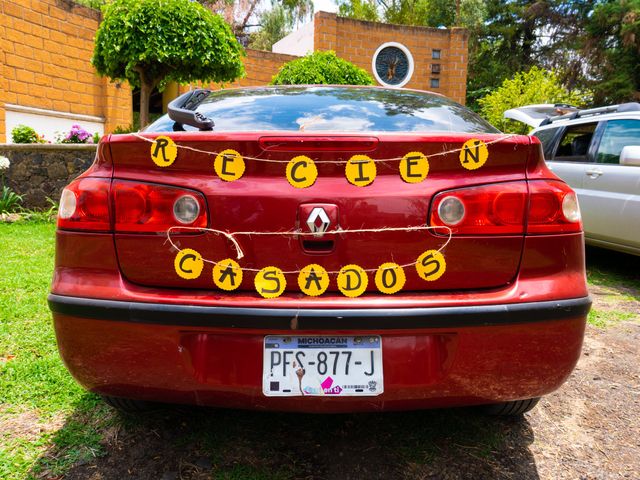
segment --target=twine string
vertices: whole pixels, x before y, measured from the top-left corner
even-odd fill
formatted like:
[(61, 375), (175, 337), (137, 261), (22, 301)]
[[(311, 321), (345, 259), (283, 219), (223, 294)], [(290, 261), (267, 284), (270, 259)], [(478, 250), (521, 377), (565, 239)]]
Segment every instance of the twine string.
[[(207, 155), (214, 156), (218, 156), (221, 152), (212, 151), (199, 149), (191, 146), (176, 144), (177, 148)], [(287, 164), (291, 161), (289, 160), (271, 159), (246, 156), (244, 154), (242, 159), (268, 163)], [(429, 158), (448, 155), (458, 153), (464, 150), (464, 147), (447, 150), (426, 155)], [(488, 146), (489, 145), (501, 142), (517, 136), (517, 134), (506, 134), (502, 136), (484, 143)], [(314, 164), (346, 164), (349, 160), (340, 159), (338, 160), (314, 160)], [(137, 132), (132, 132), (130, 135), (152, 144), (157, 143), (154, 139), (146, 137)], [(395, 157), (380, 159), (370, 159), (376, 163), (380, 163), (403, 160), (404, 156)]]
[[(221, 230), (202, 227), (172, 226), (166, 231), (166, 237), (169, 244), (178, 252), (183, 251), (172, 239), (171, 234), (177, 230), (190, 231), (198, 231), (204, 233), (211, 233), (222, 235), (231, 241), (236, 251), (236, 259), (241, 260), (244, 256), (243, 250), (235, 236), (240, 235), (250, 236), (255, 235), (306, 236), (314, 236), (314, 232), (302, 232), (298, 230), (288, 231), (274, 231), (270, 232), (258, 231), (254, 231), (226, 232)], [(448, 235), (446, 241), (438, 248), (438, 252), (444, 250), (451, 240), (452, 236), (452, 229), (446, 226), (431, 226), (422, 225), (418, 226), (348, 229), (339, 229), (327, 232), (322, 235), (331, 235), (355, 233), (406, 232), (437, 230), (446, 230)], [(245, 267), (241, 267), (241, 270), (249, 272), (258, 272), (262, 269), (257, 269)], [(203, 262), (216, 266), (219, 262), (203, 258)], [(283, 274), (299, 274), (301, 270), (282, 271)], [(415, 261), (406, 264), (400, 265), (401, 269), (415, 265)], [(379, 268), (371, 268), (369, 269), (362, 269), (366, 272), (375, 272)], [(327, 274), (338, 274), (339, 270), (335, 271), (328, 271)]]

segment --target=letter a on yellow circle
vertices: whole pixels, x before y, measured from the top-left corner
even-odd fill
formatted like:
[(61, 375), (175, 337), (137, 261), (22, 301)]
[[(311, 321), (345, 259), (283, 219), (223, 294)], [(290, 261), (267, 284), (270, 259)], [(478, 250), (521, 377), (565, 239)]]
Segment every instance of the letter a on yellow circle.
[(353, 155), (348, 161), (345, 168), (345, 174), (349, 182), (355, 186), (362, 187), (369, 185), (375, 180), (377, 172), (375, 163), (372, 159), (365, 155)]
[(224, 181), (234, 181), (242, 177), (245, 171), (245, 163), (241, 154), (233, 149), (228, 149), (219, 153), (214, 160), (214, 169), (217, 175)]
[(488, 150), (487, 146), (483, 141), (476, 139), (470, 139), (463, 144), (459, 157), (461, 165), (466, 169), (471, 170), (475, 170), (483, 166), (488, 159)]
[(237, 262), (232, 259), (224, 259), (215, 264), (213, 268), (213, 280), (216, 286), (221, 289), (227, 291), (231, 291), (237, 289), (242, 282), (243, 276), (243, 271)]
[(157, 136), (151, 145), (151, 158), (156, 165), (160, 167), (168, 167), (174, 162), (177, 156), (177, 146), (173, 140), (166, 136)]
[(327, 271), (321, 266), (317, 264), (309, 264), (300, 271), (298, 278), (298, 284), (301, 291), (307, 295), (312, 296), (319, 296), (325, 292), (330, 282)]
[(311, 158), (303, 155), (294, 157), (287, 165), (286, 170), (287, 181), (293, 186), (297, 188), (306, 188), (312, 186), (316, 181), (318, 174), (317, 167)]
[(184, 249), (178, 252), (174, 260), (174, 267), (176, 272), (181, 278), (189, 280), (198, 278), (203, 270), (204, 262), (202, 256), (197, 251), (190, 249)]
[(275, 298), (279, 296), (284, 292), (286, 285), (286, 280), (282, 270), (276, 267), (270, 266), (262, 269), (258, 272), (254, 280), (254, 284), (257, 292), (264, 298)]
[(404, 156), (400, 162), (399, 168), (402, 179), (408, 183), (418, 183), (423, 181), (427, 177), (429, 170), (429, 163), (427, 158), (422, 152), (410, 152)]
[(416, 269), (419, 276), (426, 281), (434, 281), (440, 278), (446, 272), (446, 264), (444, 256), (438, 250), (429, 250), (420, 255), (420, 256), (416, 262)]
[(396, 293), (402, 289), (406, 281), (406, 276), (402, 267), (395, 263), (389, 262), (381, 265), (376, 272), (374, 278), (376, 286), (380, 292), (387, 294), (392, 294)]
[(368, 279), (366, 271), (357, 265), (351, 264), (343, 267), (340, 269), (337, 279), (338, 289), (347, 297), (358, 297), (366, 290), (368, 283)]

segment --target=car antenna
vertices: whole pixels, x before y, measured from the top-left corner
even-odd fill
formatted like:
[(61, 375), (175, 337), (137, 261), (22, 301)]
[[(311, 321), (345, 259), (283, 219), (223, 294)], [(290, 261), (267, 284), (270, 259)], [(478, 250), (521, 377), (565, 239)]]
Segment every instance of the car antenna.
[(202, 131), (207, 131), (212, 130), (215, 124), (212, 119), (196, 111), (196, 109), (205, 97), (211, 93), (211, 90), (205, 89), (196, 89), (179, 96), (168, 104), (168, 115), (170, 119), (176, 122), (179, 126), (186, 125), (192, 126)]

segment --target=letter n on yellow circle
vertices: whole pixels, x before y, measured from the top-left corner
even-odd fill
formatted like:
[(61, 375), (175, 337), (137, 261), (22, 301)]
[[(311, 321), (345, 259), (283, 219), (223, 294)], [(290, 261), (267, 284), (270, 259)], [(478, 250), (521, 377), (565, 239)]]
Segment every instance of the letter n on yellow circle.
[(476, 139), (470, 139), (464, 143), (460, 152), (459, 157), (461, 165), (466, 169), (471, 170), (475, 170), (483, 166), (488, 159), (488, 147), (483, 141)]
[(297, 188), (307, 188), (313, 185), (317, 179), (318, 173), (317, 167), (311, 158), (303, 155), (294, 157), (287, 165), (286, 170), (287, 181), (293, 186)]
[(364, 293), (368, 285), (368, 279), (366, 271), (358, 265), (352, 264), (342, 267), (337, 278), (338, 289), (347, 297), (357, 297)]
[(177, 156), (177, 146), (173, 140), (166, 136), (157, 136), (151, 145), (150, 154), (151, 152), (151, 158), (156, 165), (160, 167), (168, 167), (174, 162)]
[(442, 253), (436, 250), (428, 250), (420, 255), (416, 262), (416, 269), (419, 276), (426, 281), (434, 281), (440, 278), (446, 272), (446, 262)]
[(376, 165), (372, 159), (365, 155), (353, 155), (348, 161), (345, 168), (345, 174), (349, 183), (359, 187), (363, 187), (371, 184), (375, 180), (377, 172)]
[(286, 285), (286, 280), (282, 270), (276, 267), (270, 266), (262, 269), (257, 273), (254, 282), (256, 290), (263, 298), (275, 298), (279, 296), (284, 292)]
[(387, 294), (392, 294), (396, 293), (402, 289), (406, 282), (406, 276), (402, 267), (395, 263), (389, 262), (381, 265), (376, 272), (374, 278), (376, 286), (380, 292)]
[(214, 160), (214, 169), (219, 178), (225, 181), (235, 181), (242, 177), (246, 168), (244, 160), (240, 153), (232, 149), (228, 149), (219, 153)]
[(311, 296), (318, 296), (324, 293), (327, 289), (330, 282), (327, 271), (321, 266), (317, 264), (311, 264), (304, 267), (300, 272), (298, 276), (298, 284), (301, 291), (305, 294)]
[(237, 262), (232, 259), (225, 259), (216, 263), (213, 268), (213, 280), (216, 286), (221, 289), (227, 291), (231, 291), (237, 289), (242, 282), (243, 276), (243, 271)]
[(188, 248), (179, 251), (174, 259), (174, 267), (176, 272), (181, 278), (189, 280), (198, 278), (203, 270), (204, 262), (202, 256), (196, 251)]
[(399, 168), (402, 179), (408, 183), (418, 183), (423, 181), (427, 176), (429, 172), (429, 163), (426, 155), (420, 152), (410, 152), (405, 155), (400, 162)]

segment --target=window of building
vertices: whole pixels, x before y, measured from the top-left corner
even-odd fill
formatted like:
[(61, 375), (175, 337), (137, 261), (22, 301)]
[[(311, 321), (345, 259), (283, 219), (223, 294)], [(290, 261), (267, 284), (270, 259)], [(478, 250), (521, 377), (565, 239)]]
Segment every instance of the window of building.
[(430, 83), (431, 88), (439, 88), (440, 84), (440, 79), (438, 78), (431, 78)]
[(432, 64), (431, 66), (431, 70), (433, 74), (440, 74), (441, 70), (441, 65), (439, 64)]
[(433, 49), (432, 52), (432, 59), (440, 59), (441, 57), (441, 50), (439, 49)]

